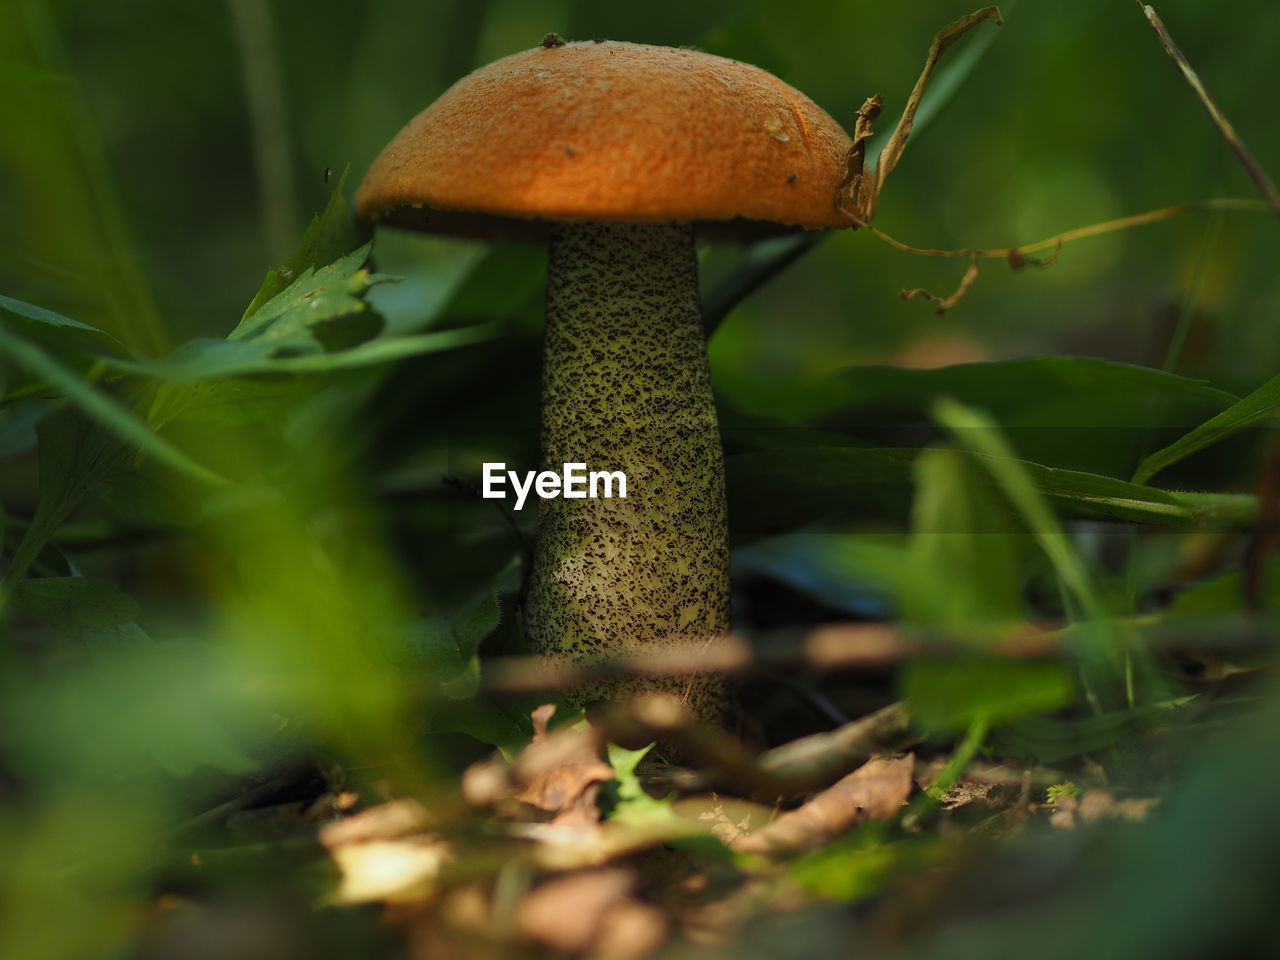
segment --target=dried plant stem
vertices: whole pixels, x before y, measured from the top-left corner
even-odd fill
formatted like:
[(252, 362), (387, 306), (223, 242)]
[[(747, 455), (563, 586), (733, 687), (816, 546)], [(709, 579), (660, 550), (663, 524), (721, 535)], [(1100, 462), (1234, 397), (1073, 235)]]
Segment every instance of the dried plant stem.
[(807, 737), (759, 754), (718, 727), (697, 722), (670, 697), (656, 697), (613, 706), (602, 715), (605, 734), (613, 742), (654, 740), (671, 745), (702, 774), (680, 784), (684, 788), (722, 787), (764, 800), (798, 796), (828, 785), (867, 761), (876, 752), (904, 746), (910, 716), (906, 705), (898, 702), (829, 732)]
[(1139, 4), (1163, 48), (1175, 64), (1204, 107), (1221, 136), (1235, 154), (1242, 166), (1267, 200), (1274, 212), (1280, 215), (1280, 191), (1248, 149), (1230, 122), (1225, 116), (1194, 69), (1181, 51), (1158, 15), (1150, 5), (1142, 4), (1139, 0)]
[[(855, 216), (855, 227), (866, 229), (898, 251), (932, 257), (967, 257), (970, 262), (955, 292), (942, 297), (922, 288), (901, 291), (904, 300), (920, 296), (936, 304), (940, 315), (956, 305), (970, 290), (978, 278), (978, 259), (1003, 258), (1016, 270), (1026, 266), (1047, 266), (1057, 260), (1057, 252), (1065, 243), (1157, 222), (1190, 210), (1234, 210), (1280, 213), (1280, 191), (1244, 144), (1172, 38), (1152, 6), (1139, 2), (1159, 41), (1197, 95), (1218, 130), (1266, 199), (1265, 203), (1235, 198), (1218, 198), (1181, 204), (1081, 227), (1036, 243), (1010, 248), (940, 250), (912, 247), (871, 226), (884, 185), (906, 146), (927, 85), (942, 54), (962, 36), (988, 19), (1002, 23), (998, 7), (985, 7), (948, 25), (936, 35), (927, 54), (925, 64), (897, 125), (871, 172), (864, 171), (864, 153), (883, 103), (879, 95), (868, 99), (859, 111), (845, 179), (836, 202)], [(1056, 253), (1040, 262), (1027, 255), (1052, 248)]]
[(1028, 261), (1027, 255), (1049, 249), (1058, 249), (1070, 242), (1116, 232), (1165, 220), (1186, 212), (1201, 210), (1216, 210), (1240, 212), (1269, 212), (1269, 206), (1265, 202), (1244, 198), (1210, 198), (1178, 204), (1076, 228), (1033, 243), (1003, 248), (968, 248), (940, 249), (915, 247), (900, 241), (866, 222), (860, 222), (856, 225), (867, 230), (886, 243), (899, 251), (921, 256), (948, 258), (968, 257), (986, 259), (1005, 259), (1016, 269), (1026, 266), (1047, 266), (1057, 257), (1042, 261)]
[(868, 175), (862, 172), (862, 158), (866, 142), (872, 133), (872, 123), (880, 111), (882, 102), (878, 96), (868, 100), (859, 112), (849, 163), (849, 174), (841, 195), (842, 200), (860, 219), (869, 221), (874, 217), (885, 181), (899, 160), (913, 129), (915, 117), (929, 80), (942, 54), (959, 39), (986, 20), (994, 20), (998, 26), (1003, 22), (998, 7), (988, 6), (951, 23), (936, 34), (926, 56), (925, 64), (909, 97), (896, 127), (878, 157), (875, 170)]
[[(489, 694), (519, 694), (568, 689), (615, 678), (680, 676), (695, 672), (739, 676), (763, 666), (782, 667), (801, 665), (823, 671), (891, 668), (909, 658), (955, 655), (958, 642), (943, 635), (904, 632), (884, 623), (826, 624), (803, 634), (781, 631), (747, 639), (733, 634), (721, 634), (713, 645), (706, 645), (706, 637), (639, 656), (622, 656), (581, 664), (552, 664), (536, 656), (503, 656), (485, 660), (481, 687)], [(1124, 620), (1125, 632), (1135, 631), (1146, 648), (1175, 651), (1186, 647), (1251, 650), (1259, 646), (1257, 619), (1214, 616), (1189, 620), (1182, 629), (1142, 616)], [(1078, 642), (1071, 629), (1055, 630), (1029, 624), (1011, 633), (1008, 624), (993, 624), (982, 649), (990, 655), (1030, 659), (1070, 655)], [(1273, 617), (1265, 625), (1273, 629), (1280, 626)]]
[[(901, 291), (904, 299), (922, 296), (938, 305), (938, 312), (942, 313), (956, 305), (971, 288), (977, 277), (979, 259), (1004, 259), (1014, 271), (1028, 266), (1045, 267), (1055, 263), (1061, 249), (1067, 243), (1121, 231), (1165, 220), (1186, 212), (1201, 210), (1263, 213), (1272, 212), (1267, 202), (1243, 198), (1210, 198), (1170, 206), (1079, 227), (1033, 243), (1007, 248), (968, 248), (940, 249), (915, 247), (895, 238), (864, 220), (858, 220), (855, 226), (865, 229), (882, 241), (901, 252), (922, 256), (944, 258), (967, 258), (971, 261), (956, 291), (947, 297), (939, 297), (922, 288)], [(1028, 255), (1051, 249), (1055, 251), (1049, 258), (1036, 259)]]

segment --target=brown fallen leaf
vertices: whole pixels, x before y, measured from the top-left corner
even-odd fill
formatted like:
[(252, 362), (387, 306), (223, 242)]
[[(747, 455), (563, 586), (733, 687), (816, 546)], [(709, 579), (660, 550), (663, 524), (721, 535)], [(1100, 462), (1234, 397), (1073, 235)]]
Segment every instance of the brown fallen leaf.
[(666, 941), (668, 934), (668, 923), (664, 914), (655, 907), (637, 900), (629, 898), (612, 905), (605, 913), (594, 945), (588, 955), (588, 960), (638, 960), (655, 952)]
[(820, 845), (846, 832), (859, 823), (869, 820), (887, 820), (897, 814), (911, 793), (914, 755), (909, 753), (905, 757), (872, 759), (827, 789), (817, 794), (800, 807), (782, 814), (769, 824), (738, 841), (734, 848), (743, 852), (767, 854), (801, 851)]
[(414, 902), (429, 898), (434, 892), (438, 875), (450, 854), (449, 846), (438, 836), (427, 831), (433, 821), (427, 810), (414, 799), (402, 798), (364, 810), (346, 819), (324, 826), (319, 833), (319, 839), (339, 868), (341, 879), (339, 887), (328, 899), (334, 904), (349, 904), (379, 901), (390, 903)]
[(744, 840), (749, 835), (751, 827), (751, 813), (733, 818), (722, 803), (717, 802), (709, 809), (700, 811), (697, 818), (709, 827), (709, 832), (727, 846), (735, 846)]
[(1109, 790), (1093, 789), (1085, 792), (1080, 801), (1079, 814), (1084, 821), (1094, 821), (1102, 819), (1121, 819), (1137, 822), (1143, 821), (1159, 801), (1158, 798), (1139, 798), (1119, 799)]
[(535, 732), (530, 743), (515, 760), (512, 767), (513, 780), (522, 787), (515, 798), (549, 815), (550, 822), (557, 825), (585, 825), (599, 823), (600, 815), (596, 802), (600, 784), (614, 778), (614, 769), (599, 758), (602, 744), (599, 734), (592, 727), (574, 726), (548, 732), (547, 726), (555, 709), (554, 705), (545, 705), (532, 712)]
[(1051, 827), (1063, 830), (1073, 830), (1076, 825), (1076, 813), (1079, 807), (1079, 798), (1071, 795), (1064, 795), (1056, 798), (1047, 808), (1051, 810), (1049, 821)]
[(522, 937), (559, 951), (584, 954), (598, 960), (635, 960), (654, 951), (666, 938), (666, 923), (661, 912), (631, 897), (637, 883), (636, 873), (629, 869), (614, 867), (578, 871), (547, 880), (524, 896), (516, 910), (516, 927)]
[(1159, 798), (1139, 798), (1117, 799), (1111, 791), (1097, 788), (1086, 791), (1081, 797), (1060, 797), (1054, 802), (1049, 820), (1051, 826), (1068, 830), (1075, 828), (1078, 821), (1093, 822), (1118, 819), (1139, 822), (1146, 819), (1151, 810), (1159, 803)]
[(549, 731), (549, 722), (555, 711), (554, 705), (546, 704), (531, 713), (534, 730), (532, 739), (510, 765), (498, 758), (475, 762), (464, 772), (461, 782), (463, 796), (474, 806), (494, 806), (500, 818), (520, 822), (538, 822), (571, 827), (591, 826), (599, 823), (600, 815), (596, 803), (600, 783), (613, 779), (614, 770), (600, 758), (603, 741), (594, 728), (575, 726)]
[(425, 807), (416, 800), (406, 797), (368, 808), (346, 818), (323, 826), (319, 832), (319, 839), (322, 845), (331, 850), (338, 846), (351, 843), (399, 838), (409, 835), (418, 834), (438, 825)]
[(514, 787), (509, 763), (495, 753), (494, 757), (473, 763), (464, 770), (460, 782), (462, 796), (471, 806), (482, 807), (493, 805), (510, 796)]

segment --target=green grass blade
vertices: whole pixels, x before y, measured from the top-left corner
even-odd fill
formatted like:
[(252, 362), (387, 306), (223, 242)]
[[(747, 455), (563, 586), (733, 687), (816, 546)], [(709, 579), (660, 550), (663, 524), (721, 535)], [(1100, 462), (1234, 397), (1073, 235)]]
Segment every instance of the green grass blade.
[(0, 309), (55, 329), (62, 328), (69, 328), (102, 338), (121, 350), (127, 349), (113, 336), (104, 330), (71, 318), (52, 310), (0, 294)]
[(260, 374), (311, 374), (379, 365), (493, 339), (501, 333), (498, 324), (486, 324), (421, 334), (372, 340), (347, 350), (290, 357), (274, 357), (270, 355), (269, 344), (258, 345), (256, 341), (190, 341), (171, 355), (154, 360), (139, 362), (110, 359), (103, 360), (113, 369), (154, 379), (170, 384), (217, 380)]
[[(727, 459), (728, 486), (735, 537), (771, 535), (815, 525), (864, 522), (870, 517), (906, 518), (906, 492), (910, 487), (912, 465), (922, 451), (916, 448), (872, 448), (806, 445), (740, 453)], [(1020, 458), (1012, 463), (1057, 510), (1071, 517), (1158, 525), (1164, 527), (1251, 527), (1256, 521), (1259, 505), (1254, 495), (1171, 491), (1138, 485), (1095, 473), (1057, 468)], [(1001, 458), (972, 453), (975, 460), (986, 461), (985, 472), (993, 477)]]
[(62, 391), (89, 416), (122, 438), (138, 446), (140, 450), (168, 466), (205, 483), (223, 485), (229, 481), (196, 461), (152, 430), (133, 412), (106, 394), (96, 389), (38, 347), (15, 336), (0, 324), (0, 350), (14, 362)]
[(1139, 465), (1133, 476), (1133, 483), (1146, 483), (1155, 474), (1190, 455), (1229, 436), (1246, 427), (1280, 412), (1280, 375), (1275, 375), (1260, 387), (1227, 409), (1194, 429), (1173, 443), (1147, 456)]
[(1021, 515), (1063, 582), (1090, 619), (1105, 620), (1109, 615), (1096, 584), (1070, 543), (1063, 529), (1030, 474), (1014, 456), (996, 425), (984, 415), (953, 400), (943, 398), (933, 406), (934, 418), (949, 430), (961, 446), (981, 456), (980, 460)]

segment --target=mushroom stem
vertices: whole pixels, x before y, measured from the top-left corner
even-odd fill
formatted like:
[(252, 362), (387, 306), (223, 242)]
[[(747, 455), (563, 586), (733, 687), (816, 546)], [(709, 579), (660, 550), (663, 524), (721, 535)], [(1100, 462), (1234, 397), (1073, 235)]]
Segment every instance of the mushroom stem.
[[(729, 628), (729, 558), (723, 460), (700, 313), (696, 256), (691, 225), (577, 222), (558, 225), (550, 245), (542, 404), (542, 468), (559, 472), (565, 463), (586, 463), (588, 471), (622, 471), (626, 478), (626, 498), (602, 498), (541, 500), (536, 551), (527, 602), (527, 622), (535, 647), (546, 656), (571, 664), (661, 649), (676, 643), (709, 642)], [(705, 675), (691, 678), (653, 678), (599, 686), (578, 692), (583, 701), (661, 690), (681, 696), (696, 714), (709, 719), (721, 714), (726, 703), (721, 679)]]

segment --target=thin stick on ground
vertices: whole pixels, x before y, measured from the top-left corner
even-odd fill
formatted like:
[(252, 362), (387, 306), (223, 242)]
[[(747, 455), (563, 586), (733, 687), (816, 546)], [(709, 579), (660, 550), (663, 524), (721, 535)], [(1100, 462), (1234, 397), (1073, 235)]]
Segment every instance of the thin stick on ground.
[(806, 737), (758, 755), (738, 739), (717, 728), (694, 720), (673, 697), (654, 696), (611, 707), (600, 715), (605, 733), (611, 742), (655, 740), (676, 748), (684, 759), (703, 772), (697, 786), (714, 785), (764, 800), (798, 796), (826, 786), (867, 761), (876, 752), (904, 746), (908, 737), (909, 712), (905, 704), (897, 702), (830, 732)]
[[(526, 694), (569, 689), (622, 676), (679, 676), (700, 672), (739, 677), (764, 667), (783, 668), (801, 666), (824, 672), (889, 668), (910, 659), (951, 655), (968, 648), (945, 635), (905, 631), (883, 623), (832, 623), (805, 631), (783, 630), (744, 637), (738, 634), (721, 635), (714, 646), (701, 653), (697, 644), (673, 648), (641, 656), (617, 657), (588, 664), (563, 665), (535, 656), (504, 656), (485, 659), (480, 685), (490, 695)], [(1253, 616), (1215, 616), (1191, 618), (1180, 628), (1147, 615), (1124, 619), (1121, 625), (1148, 649), (1177, 651), (1186, 648), (1243, 651), (1254, 651), (1265, 645), (1257, 631), (1280, 629), (1280, 622), (1274, 615), (1261, 623)], [(1078, 640), (1072, 629), (1054, 629), (1029, 623), (1017, 632), (1010, 632), (1007, 624), (992, 625), (983, 650), (988, 654), (1021, 659), (1038, 659), (1073, 655)]]

